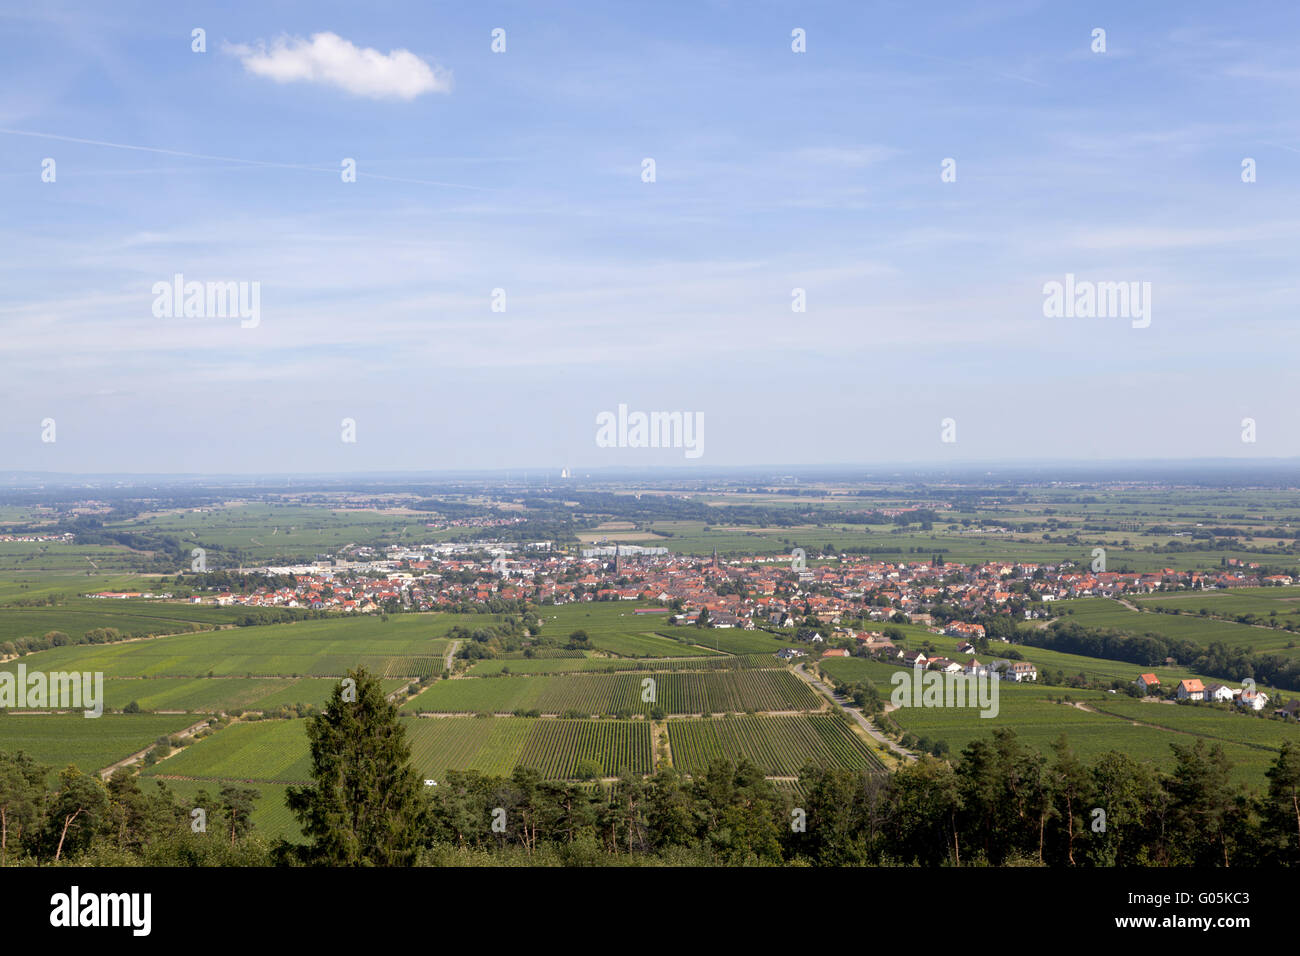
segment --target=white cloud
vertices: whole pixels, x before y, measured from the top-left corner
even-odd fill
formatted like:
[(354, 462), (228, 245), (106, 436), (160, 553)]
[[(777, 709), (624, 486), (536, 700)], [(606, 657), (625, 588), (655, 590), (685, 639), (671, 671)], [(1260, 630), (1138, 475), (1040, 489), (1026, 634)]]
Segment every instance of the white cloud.
[(373, 48), (361, 48), (333, 33), (325, 32), (312, 35), (310, 41), (297, 37), (282, 36), (275, 41), (269, 51), (260, 43), (256, 48), (245, 45), (227, 45), (225, 51), (239, 57), (248, 72), (283, 83), (300, 81), (323, 84), (340, 88), (355, 95), (376, 99), (393, 99), (410, 100), (426, 92), (449, 92), (451, 85), (450, 72), (429, 64), (406, 49), (393, 50), (386, 55)]

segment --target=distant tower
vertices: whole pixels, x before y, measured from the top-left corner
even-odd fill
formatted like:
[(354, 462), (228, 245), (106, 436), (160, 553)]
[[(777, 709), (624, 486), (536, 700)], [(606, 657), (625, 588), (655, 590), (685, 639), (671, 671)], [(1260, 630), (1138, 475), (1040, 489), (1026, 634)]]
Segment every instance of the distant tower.
[(562, 480), (568, 480), (570, 477), (570, 473), (568, 468), (564, 467), (560, 476)]
[(717, 550), (715, 546), (712, 553), (712, 567), (716, 569), (719, 568), (719, 560)]
[(618, 576), (621, 572), (622, 568), (621, 557), (621, 547), (617, 542), (616, 544), (614, 570), (615, 575)]

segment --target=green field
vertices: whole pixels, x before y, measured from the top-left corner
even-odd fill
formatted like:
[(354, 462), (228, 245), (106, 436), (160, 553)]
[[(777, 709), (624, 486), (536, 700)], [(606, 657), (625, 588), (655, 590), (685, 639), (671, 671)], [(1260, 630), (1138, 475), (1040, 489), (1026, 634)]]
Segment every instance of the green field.
[(658, 635), (693, 646), (710, 648), (724, 653), (738, 655), (764, 653), (773, 653), (789, 645), (788, 641), (762, 631), (749, 631), (733, 628), (698, 628), (690, 626), (671, 627), (661, 626), (655, 630)]
[[(603, 634), (592, 637), (591, 643), (596, 649), (627, 658), (650, 658), (680, 656), (683, 651), (681, 642), (653, 634)], [(712, 648), (702, 646), (695, 650), (696, 655), (718, 655), (718, 651)]]
[(750, 668), (777, 668), (785, 666), (770, 654), (724, 655), (707, 657), (685, 658), (616, 659), (606, 658), (556, 659), (495, 659), (479, 661), (466, 670), (467, 676), (484, 677), (506, 673), (511, 674), (604, 673), (687, 670), (724, 670)]
[(300, 720), (267, 720), (235, 723), (220, 730), (144, 770), (143, 775), (204, 779), (299, 783), (310, 783), (310, 764), (304, 722)]
[[(975, 739), (990, 736), (995, 728), (1010, 727), (1024, 744), (1050, 756), (1052, 744), (1064, 733), (1071, 747), (1086, 760), (1105, 752), (1116, 749), (1168, 771), (1175, 765), (1170, 743), (1191, 744), (1195, 738), (1187, 733), (1136, 725), (1131, 720), (1089, 711), (1056, 700), (1065, 696), (1089, 706), (1109, 708), (1125, 706), (1126, 699), (1100, 692), (1003, 685), (999, 697), (999, 714), (993, 718), (980, 718), (976, 709), (911, 707), (895, 710), (890, 715), (903, 729), (933, 742), (946, 741), (954, 755)], [(1264, 771), (1276, 754), (1224, 738), (1213, 738), (1208, 741), (1221, 743), (1234, 766), (1234, 779), (1257, 789), (1265, 784)], [(1160, 713), (1180, 707), (1152, 704)]]
[[(254, 836), (270, 841), (282, 838), (294, 842), (303, 840), (301, 828), (286, 803), (285, 796), (288, 785), (263, 782), (251, 784), (219, 780), (182, 780), (151, 777), (141, 781), (141, 788), (147, 792), (158, 782), (164, 783), (169, 791), (176, 795), (178, 802), (190, 810), (203, 805), (208, 812), (208, 828), (211, 833), (222, 827), (219, 811), (219, 791), (225, 782), (259, 791), (260, 796), (254, 803), (251, 819)], [(201, 791), (205, 791), (210, 799), (208, 805), (201, 804), (196, 798)]]
[(11, 752), (24, 750), (40, 762), (51, 765), (56, 771), (72, 763), (85, 773), (96, 772), (152, 745), (158, 737), (177, 733), (197, 722), (195, 716), (121, 715), (106, 714), (98, 718), (87, 718), (80, 715), (0, 715), (0, 749)]
[[(296, 676), (342, 677), (348, 669), (365, 664), (376, 676), (392, 678), (426, 676), (441, 672), (448, 641), (441, 637), (455, 622), (454, 615), (436, 614), (394, 615), (386, 622), (377, 616), (341, 617), (284, 624), (251, 627), (110, 644), (57, 647), (23, 657), (28, 670), (74, 670), (103, 672), (108, 677)], [(0, 669), (13, 669), (17, 662), (9, 662)]]
[(75, 642), (79, 640), (89, 631), (101, 628), (114, 628), (126, 636), (151, 636), (189, 632), (235, 623), (249, 613), (241, 608), (191, 605), (177, 602), (108, 599), (64, 598), (58, 605), (41, 607), (0, 607), (0, 643), (20, 637), (39, 637), (52, 631), (64, 632)]
[[(469, 678), (436, 682), (402, 708), (407, 713), (511, 713), (517, 710), (538, 710), (545, 714), (559, 714), (573, 709), (586, 714), (613, 714), (623, 711), (647, 714), (656, 705), (667, 713), (684, 714), (745, 711), (785, 711), (818, 709), (822, 703), (806, 684), (786, 670), (747, 669), (728, 671), (692, 672), (661, 672), (646, 676), (589, 674)], [(645, 681), (653, 681), (654, 702), (642, 699), (651, 687)]]
[[(582, 760), (594, 760), (608, 777), (624, 769), (643, 774), (651, 771), (650, 727), (647, 721), (552, 720), (511, 718), (430, 718), (404, 721), (413, 764), (425, 778), (437, 779), (450, 770), (477, 770), (492, 774), (508, 774), (517, 766), (531, 767), (549, 778), (571, 777)], [(233, 724), (143, 771), (146, 776), (168, 779), (172, 777), (211, 781), (242, 781), (254, 784), (310, 782), (310, 758), (303, 720), (269, 720)]]
[(1065, 619), (1089, 627), (1114, 628), (1128, 634), (1154, 633), (1168, 638), (1186, 640), (1205, 645), (1218, 641), (1232, 647), (1244, 647), (1253, 652), (1292, 655), (1300, 653), (1300, 636), (1269, 628), (1259, 627), (1185, 614), (1181, 615), (1134, 612), (1109, 599), (1101, 598), (1087, 598), (1056, 603), (1057, 613), (1064, 610), (1073, 611)]
[(839, 716), (815, 715), (669, 720), (667, 724), (674, 767), (686, 773), (703, 773), (711, 760), (721, 757), (733, 760), (745, 757), (770, 776), (794, 776), (809, 761), (825, 766), (848, 767), (854, 769), (883, 769), (881, 761), (866, 743)]

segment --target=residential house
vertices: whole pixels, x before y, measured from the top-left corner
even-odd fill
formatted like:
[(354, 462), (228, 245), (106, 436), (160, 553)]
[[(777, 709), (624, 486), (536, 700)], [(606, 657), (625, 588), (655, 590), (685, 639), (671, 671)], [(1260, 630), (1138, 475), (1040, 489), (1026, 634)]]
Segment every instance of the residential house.
[(1006, 674), (1008, 678), (1016, 682), (1037, 681), (1038, 674), (1035, 665), (1029, 662), (1023, 661), (1013, 661), (1006, 670)]
[(1263, 709), (1267, 705), (1269, 697), (1264, 693), (1259, 691), (1250, 691), (1243, 689), (1236, 698), (1238, 706), (1257, 712)]
[(1229, 702), (1233, 699), (1235, 692), (1230, 688), (1222, 684), (1216, 683), (1205, 685), (1203, 699), (1208, 701), (1219, 702)]

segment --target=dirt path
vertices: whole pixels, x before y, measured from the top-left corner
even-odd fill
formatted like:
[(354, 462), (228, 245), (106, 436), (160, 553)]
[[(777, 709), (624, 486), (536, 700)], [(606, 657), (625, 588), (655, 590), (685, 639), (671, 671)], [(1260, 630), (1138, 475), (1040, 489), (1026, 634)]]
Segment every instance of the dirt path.
[[(657, 771), (665, 767), (669, 767), (673, 765), (670, 740), (667, 729), (667, 721), (652, 721), (651, 727), (652, 761), (652, 772)], [(659, 756), (661, 744), (664, 752), (662, 761)]]
[[(110, 778), (113, 772), (120, 767), (125, 767), (133, 764), (143, 759), (155, 744), (151, 743), (148, 747), (119, 761), (100, 771), (99, 776), (106, 781)], [(189, 737), (208, 725), (209, 717), (204, 717), (201, 721), (177, 733), (168, 735), (182, 738)]]
[(793, 668), (795, 673), (823, 696), (829, 699), (845, 713), (874, 740), (884, 745), (894, 754), (902, 759), (915, 761), (917, 757), (877, 730), (859, 710), (849, 707), (845, 699), (835, 694), (830, 688), (807, 673), (802, 663)]

